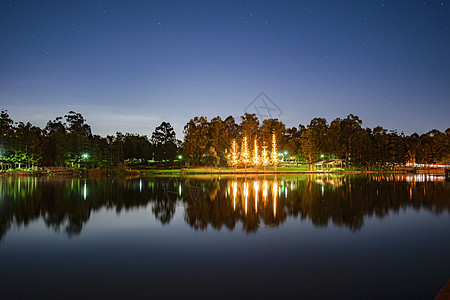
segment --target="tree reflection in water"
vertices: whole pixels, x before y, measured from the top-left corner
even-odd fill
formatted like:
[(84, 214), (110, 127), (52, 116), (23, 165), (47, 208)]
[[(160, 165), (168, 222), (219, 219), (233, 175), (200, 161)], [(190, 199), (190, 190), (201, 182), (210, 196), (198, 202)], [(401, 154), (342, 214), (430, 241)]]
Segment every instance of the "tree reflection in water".
[(336, 226), (344, 226), (353, 231), (359, 230), (364, 224), (364, 218), (370, 216), (383, 218), (391, 212), (398, 212), (405, 208), (425, 209), (435, 214), (450, 213), (450, 184), (441, 177), (426, 175), (359, 175), (347, 176), (325, 175), (304, 175), (284, 177), (245, 177), (220, 179), (216, 177), (205, 179), (190, 177), (127, 179), (87, 179), (23, 178), (3, 177), (0, 181), (0, 237), (2, 238), (10, 228), (27, 225), (34, 220), (42, 219), (48, 227), (71, 236), (80, 234), (84, 225), (89, 221), (91, 213), (103, 208), (116, 210), (117, 214), (132, 209), (150, 206), (155, 218), (163, 224), (169, 224), (175, 215), (177, 207), (184, 207), (184, 219), (189, 226), (196, 230), (206, 230), (209, 226), (220, 231), (224, 225), (228, 230), (233, 230), (238, 224), (248, 233), (256, 232), (261, 226), (280, 226), (288, 217), (309, 220), (316, 226), (327, 226), (330, 222)]

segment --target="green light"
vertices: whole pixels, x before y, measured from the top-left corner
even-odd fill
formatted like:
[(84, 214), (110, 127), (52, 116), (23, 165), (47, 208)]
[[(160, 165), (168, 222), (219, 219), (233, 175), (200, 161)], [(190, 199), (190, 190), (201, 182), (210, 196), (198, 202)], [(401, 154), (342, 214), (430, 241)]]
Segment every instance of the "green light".
[(83, 156), (82, 157), (85, 159), (86, 159), (90, 156), (89, 155), (85, 153), (81, 155)]
[(182, 159), (182, 155), (178, 155), (178, 159), (181, 160)]
[(284, 153), (287, 157), (288, 152), (286, 151), (284, 151)]
[(323, 158), (324, 158), (324, 154), (321, 154), (320, 157)]

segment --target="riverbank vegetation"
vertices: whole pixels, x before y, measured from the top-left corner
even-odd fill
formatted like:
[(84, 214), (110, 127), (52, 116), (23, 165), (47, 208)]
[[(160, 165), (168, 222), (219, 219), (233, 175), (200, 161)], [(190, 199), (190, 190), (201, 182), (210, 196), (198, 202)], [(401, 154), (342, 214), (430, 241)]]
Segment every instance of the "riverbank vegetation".
[[(420, 135), (416, 133), (409, 135), (378, 126), (374, 128), (364, 128), (359, 117), (351, 114), (343, 119), (337, 118), (329, 123), (323, 118), (315, 118), (307, 125), (289, 128), (281, 120), (273, 119), (259, 120), (255, 114), (245, 113), (238, 122), (231, 116), (224, 119), (218, 116), (209, 121), (203, 116), (193, 118), (185, 125), (183, 141), (177, 139), (174, 130), (169, 122), (162, 122), (153, 132), (150, 138), (145, 135), (118, 132), (114, 135), (103, 137), (92, 133), (91, 128), (81, 114), (71, 111), (63, 117), (58, 117), (48, 122), (43, 129), (28, 123), (14, 122), (6, 110), (2, 110), (0, 117), (1, 148), (0, 156), (1, 170), (33, 169), (44, 166), (79, 168), (118, 169), (133, 168), (156, 169), (170, 169), (186, 167), (225, 167), (229, 158), (232, 140), (240, 142), (245, 136), (248, 140), (250, 152), (252, 143), (256, 139), (258, 144), (271, 143), (273, 134), (275, 134), (280, 160), (285, 164), (298, 165), (326, 159), (341, 159), (347, 167), (382, 168), (405, 163), (434, 164), (450, 162), (450, 127), (444, 132), (434, 129)], [(272, 156), (270, 145), (267, 149)]]

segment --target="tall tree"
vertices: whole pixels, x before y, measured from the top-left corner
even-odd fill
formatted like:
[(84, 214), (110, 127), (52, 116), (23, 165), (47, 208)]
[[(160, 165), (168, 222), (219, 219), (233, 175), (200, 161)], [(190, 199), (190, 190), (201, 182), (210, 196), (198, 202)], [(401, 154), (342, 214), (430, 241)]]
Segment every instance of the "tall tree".
[(347, 162), (352, 163), (354, 160), (356, 163), (360, 163), (360, 157), (362, 148), (362, 144), (364, 137), (365, 131), (361, 126), (362, 122), (359, 117), (351, 114), (341, 121), (340, 127), (341, 137), (341, 141), (345, 154)]
[(248, 141), (252, 141), (258, 135), (259, 127), (259, 123), (260, 125), (258, 118), (255, 114), (244, 113), (244, 114), (241, 118), (240, 129), (241, 137), (246, 136)]
[(211, 148), (215, 149), (213, 150), (214, 154), (220, 158), (218, 159), (223, 159), (227, 151), (230, 146), (230, 141), (228, 133), (225, 127), (224, 123), (218, 115), (210, 121), (208, 130), (209, 144), (210, 149), (209, 151), (211, 154)]
[(286, 138), (287, 142), (285, 146), (285, 148), (289, 153), (291, 156), (295, 157), (297, 163), (303, 159), (301, 148), (301, 141), (303, 133), (306, 128), (302, 125), (300, 124), (298, 130), (296, 127), (288, 128), (286, 131)]
[(192, 119), (185, 125), (184, 130), (185, 135), (183, 145), (183, 149), (187, 164), (196, 165), (200, 165), (202, 156), (207, 153), (208, 137), (208, 125), (207, 118), (202, 116), (203, 117), (196, 117)]
[(227, 131), (230, 142), (234, 139), (238, 139), (240, 136), (240, 127), (236, 122), (233, 116), (228, 116), (223, 122), (226, 131)]
[(71, 111), (66, 115), (65, 115), (67, 130), (70, 133), (74, 133), (83, 136), (89, 137), (92, 135), (91, 131), (91, 127), (87, 124), (84, 122), (86, 121), (82, 115), (73, 111)]
[(325, 155), (327, 152), (327, 136), (328, 126), (327, 122), (325, 118), (314, 118), (310, 123), (307, 128), (304, 132), (302, 136), (301, 142), (303, 155), (307, 158), (310, 162), (319, 158), (323, 154)]
[(172, 161), (176, 158), (177, 150), (177, 144), (176, 135), (174, 130), (170, 123), (166, 122), (162, 122), (159, 126), (155, 128), (155, 130), (152, 134), (152, 141), (155, 150), (154, 155), (155, 160), (160, 161)]
[(1, 137), (0, 135), (1, 141), (0, 155), (1, 163), (1, 168), (3, 171), (3, 164), (8, 162), (9, 158), (12, 154), (11, 150), (11, 143), (14, 131), (13, 126), (13, 121), (10, 117), (6, 110), (0, 110), (0, 131)]
[(272, 134), (275, 133), (275, 135), (278, 145), (278, 149), (282, 150), (286, 148), (285, 133), (286, 135), (286, 128), (285, 124), (277, 119), (264, 119), (259, 130), (261, 136), (261, 140), (265, 142), (270, 146), (272, 139)]
[(64, 154), (65, 156), (66, 136), (66, 129), (65, 125), (62, 121), (62, 117), (58, 117), (54, 120), (48, 122), (45, 128), (46, 132), (47, 139), (45, 145), (45, 154), (43, 158), (44, 162), (44, 165), (51, 166), (65, 166)]

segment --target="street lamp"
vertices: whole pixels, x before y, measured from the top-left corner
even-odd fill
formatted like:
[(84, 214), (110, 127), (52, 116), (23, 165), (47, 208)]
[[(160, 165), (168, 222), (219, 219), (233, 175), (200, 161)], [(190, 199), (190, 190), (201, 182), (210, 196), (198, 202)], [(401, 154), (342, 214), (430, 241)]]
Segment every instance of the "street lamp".
[(179, 165), (181, 170), (181, 165), (182, 155), (178, 155)]
[(89, 157), (89, 154), (85, 153), (84, 154), (83, 152), (82, 157), (84, 164), (84, 168), (86, 168), (86, 161)]

